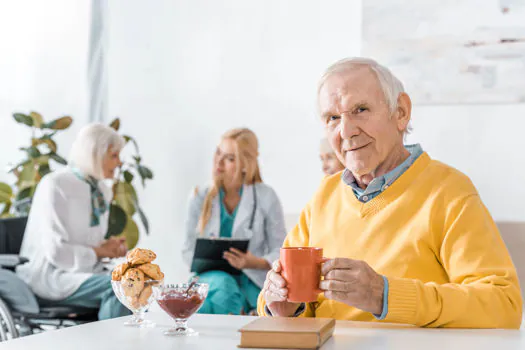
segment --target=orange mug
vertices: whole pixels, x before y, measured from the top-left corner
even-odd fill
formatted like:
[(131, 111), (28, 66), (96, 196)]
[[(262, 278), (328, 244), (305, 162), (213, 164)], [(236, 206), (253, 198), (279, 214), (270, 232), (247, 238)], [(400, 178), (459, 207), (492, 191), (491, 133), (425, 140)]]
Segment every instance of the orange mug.
[(288, 296), (287, 300), (291, 302), (312, 302), (317, 300), (318, 294), (323, 292), (319, 289), (319, 285), (321, 278), (321, 263), (325, 260), (323, 257), (323, 249), (314, 247), (286, 247), (280, 249), (280, 260), (282, 271), (281, 273), (286, 282), (288, 291)]

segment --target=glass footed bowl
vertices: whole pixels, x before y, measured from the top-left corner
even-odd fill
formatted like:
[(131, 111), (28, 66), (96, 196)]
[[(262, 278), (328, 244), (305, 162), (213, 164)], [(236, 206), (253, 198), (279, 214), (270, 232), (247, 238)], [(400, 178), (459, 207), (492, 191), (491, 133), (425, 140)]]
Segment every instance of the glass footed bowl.
[(124, 325), (142, 328), (143, 327), (153, 327), (156, 323), (145, 319), (145, 313), (155, 299), (153, 291), (153, 287), (157, 287), (162, 285), (163, 281), (153, 280), (146, 280), (143, 285), (131, 284), (124, 281), (116, 281), (112, 280), (111, 283), (114, 292), (120, 302), (133, 313), (132, 318), (124, 323)]
[(165, 335), (176, 336), (191, 336), (199, 334), (187, 326), (188, 319), (199, 310), (207, 297), (209, 285), (202, 283), (195, 283), (190, 287), (190, 283), (181, 283), (175, 284), (161, 285), (154, 287), (154, 293), (158, 304), (175, 322), (175, 326), (164, 332)]

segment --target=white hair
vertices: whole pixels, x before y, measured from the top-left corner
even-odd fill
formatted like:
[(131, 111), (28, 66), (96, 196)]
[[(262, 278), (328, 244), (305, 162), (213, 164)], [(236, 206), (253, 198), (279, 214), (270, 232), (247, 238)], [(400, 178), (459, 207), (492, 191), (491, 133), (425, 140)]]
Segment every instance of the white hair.
[(115, 151), (119, 151), (125, 146), (125, 139), (116, 132), (113, 128), (102, 124), (94, 123), (96, 124), (90, 124), (82, 128), (74, 141), (70, 152), (69, 161), (70, 166), (78, 168), (83, 174), (91, 176), (101, 181), (104, 178), (102, 165), (104, 157), (109, 149)]
[[(364, 66), (367, 67), (375, 73), (388, 105), (390, 113), (393, 114), (396, 110), (398, 106), (398, 98), (400, 94), (405, 92), (403, 84), (388, 68), (369, 58), (355, 57), (341, 59), (326, 69), (318, 84), (318, 96), (324, 84), (329, 77), (335, 74), (343, 73), (356, 68)], [(409, 125), (405, 131), (407, 133), (411, 130)]]

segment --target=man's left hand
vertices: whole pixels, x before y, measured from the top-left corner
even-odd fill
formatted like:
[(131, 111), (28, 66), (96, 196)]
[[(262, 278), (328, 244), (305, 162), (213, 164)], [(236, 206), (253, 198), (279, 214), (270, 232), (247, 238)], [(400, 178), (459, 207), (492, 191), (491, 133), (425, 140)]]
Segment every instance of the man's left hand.
[(383, 300), (384, 282), (383, 277), (374, 271), (366, 262), (362, 261), (345, 258), (335, 258), (327, 261), (323, 263), (321, 272), (325, 279), (320, 282), (320, 289), (324, 290), (324, 294), (327, 299), (332, 299), (371, 313), (377, 315), (382, 314), (383, 304)]

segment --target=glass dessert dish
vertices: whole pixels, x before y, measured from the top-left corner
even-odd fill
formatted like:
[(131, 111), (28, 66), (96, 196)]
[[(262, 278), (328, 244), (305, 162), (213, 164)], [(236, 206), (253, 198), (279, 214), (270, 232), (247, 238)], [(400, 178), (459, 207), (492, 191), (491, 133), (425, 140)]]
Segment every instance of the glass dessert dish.
[(201, 283), (182, 283), (176, 284), (161, 285), (154, 287), (154, 293), (158, 304), (175, 322), (175, 326), (164, 332), (165, 335), (176, 336), (188, 336), (197, 335), (198, 333), (187, 326), (188, 319), (199, 310), (207, 296), (209, 285)]
[(142, 328), (145, 327), (151, 327), (156, 326), (154, 322), (145, 319), (145, 314), (154, 300), (155, 300), (155, 296), (153, 292), (153, 287), (162, 286), (163, 281), (153, 280), (149, 280), (143, 281), (143, 284), (134, 284), (124, 280), (120, 281), (115, 281), (111, 280), (113, 290), (119, 301), (131, 311), (133, 312), (132, 318), (124, 323), (124, 325)]

